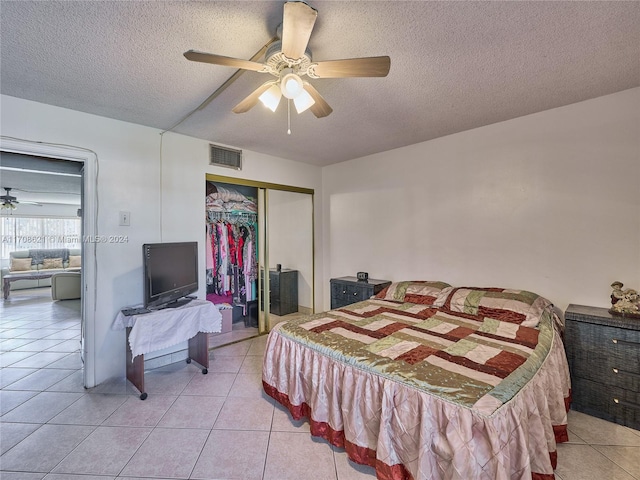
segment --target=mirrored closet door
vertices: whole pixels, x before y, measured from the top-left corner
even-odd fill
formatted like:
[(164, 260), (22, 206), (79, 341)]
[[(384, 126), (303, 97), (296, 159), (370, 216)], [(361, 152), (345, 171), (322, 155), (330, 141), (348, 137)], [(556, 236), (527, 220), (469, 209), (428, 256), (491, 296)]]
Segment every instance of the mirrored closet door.
[(268, 329), (279, 322), (302, 315), (307, 315), (313, 312), (314, 299), (313, 284), (314, 272), (313, 265), (313, 199), (311, 194), (281, 190), (268, 190), (266, 199), (267, 211), (268, 258), (269, 284), (269, 318)]
[(215, 347), (266, 333), (278, 322), (313, 312), (314, 294), (313, 190), (219, 176), (206, 175), (205, 222), (206, 298), (217, 306), (223, 317), (222, 333), (210, 335), (210, 346)]

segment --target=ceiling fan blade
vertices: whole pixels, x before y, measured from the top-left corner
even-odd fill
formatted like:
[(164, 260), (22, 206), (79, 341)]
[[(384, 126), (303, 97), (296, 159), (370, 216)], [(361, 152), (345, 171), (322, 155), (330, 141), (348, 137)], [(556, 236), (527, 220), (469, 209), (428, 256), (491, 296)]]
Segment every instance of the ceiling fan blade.
[(282, 33), (282, 52), (287, 58), (295, 60), (303, 56), (307, 47), (317, 16), (317, 10), (302, 2), (286, 2), (284, 6)]
[(310, 84), (304, 81), (303, 86), (304, 90), (308, 92), (314, 100), (315, 102), (309, 109), (317, 118), (321, 118), (327, 116), (332, 113), (332, 109), (329, 105), (316, 89)]
[(189, 50), (183, 54), (188, 60), (198, 62), (207, 63), (225, 66), (254, 71), (260, 71), (266, 67), (261, 63), (245, 60), (197, 51), (193, 50)]
[(390, 57), (386, 56), (380, 56), (378, 57), (371, 57), (325, 61), (320, 62), (313, 64), (309, 67), (309, 76), (317, 78), (334, 78), (357, 77), (386, 77), (390, 69)]
[(260, 96), (276, 82), (271, 81), (263, 84), (255, 90), (249, 95), (235, 106), (232, 110), (235, 113), (244, 113), (248, 111), (255, 106), (259, 99)]

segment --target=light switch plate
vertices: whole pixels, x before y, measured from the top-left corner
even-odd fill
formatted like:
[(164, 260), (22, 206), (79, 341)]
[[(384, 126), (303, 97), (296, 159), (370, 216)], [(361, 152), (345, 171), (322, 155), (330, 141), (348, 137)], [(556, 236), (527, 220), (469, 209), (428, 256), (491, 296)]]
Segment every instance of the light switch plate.
[(120, 222), (119, 220), (119, 225), (122, 226), (129, 226), (130, 224), (130, 212), (124, 211), (120, 211), (119, 214)]

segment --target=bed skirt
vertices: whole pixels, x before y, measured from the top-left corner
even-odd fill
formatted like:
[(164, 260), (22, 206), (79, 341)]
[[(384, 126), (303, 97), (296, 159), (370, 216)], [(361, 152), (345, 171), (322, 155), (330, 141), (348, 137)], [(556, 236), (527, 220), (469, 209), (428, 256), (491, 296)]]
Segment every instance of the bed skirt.
[(312, 435), (322, 437), (335, 446), (344, 448), (351, 461), (375, 468), (378, 480), (469, 480), (513, 480), (518, 479), (553, 480), (556, 463), (556, 443), (567, 441), (567, 412), (570, 400), (570, 383), (563, 346), (558, 334), (554, 335), (553, 346), (539, 371), (510, 401), (488, 416), (403, 384), (328, 357), (279, 334), (277, 325), (269, 336), (263, 364), (263, 385), (265, 392), (288, 409), (294, 419), (308, 418)]

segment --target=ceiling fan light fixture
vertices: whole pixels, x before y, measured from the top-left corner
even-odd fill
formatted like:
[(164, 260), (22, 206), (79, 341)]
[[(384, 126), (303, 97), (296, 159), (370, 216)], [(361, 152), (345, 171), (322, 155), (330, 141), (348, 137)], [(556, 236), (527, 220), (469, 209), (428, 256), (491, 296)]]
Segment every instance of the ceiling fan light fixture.
[(313, 98), (306, 90), (302, 90), (300, 94), (293, 99), (296, 110), (298, 114), (302, 113), (315, 104), (315, 100)]
[(275, 83), (261, 95), (259, 96), (259, 100), (268, 108), (273, 112), (275, 112), (278, 106), (282, 96), (281, 90), (277, 83)]
[(280, 86), (282, 94), (289, 99), (294, 99), (304, 91), (303, 87), (303, 83), (300, 77), (296, 74), (291, 71), (291, 69), (287, 69), (282, 72), (290, 72), (284, 74), (281, 78)]
[[(303, 1), (293, 0), (284, 2), (282, 22), (276, 31), (276, 35), (249, 60), (191, 50), (184, 53), (184, 57), (190, 61), (218, 65), (273, 75), (278, 80), (264, 83), (245, 98), (231, 110), (237, 114), (248, 112), (260, 100), (271, 110), (275, 112), (283, 94), (289, 100), (294, 100), (299, 113), (309, 109), (316, 118), (322, 118), (332, 113), (333, 109), (313, 86), (301, 80), (306, 76), (313, 78), (386, 77), (390, 69), (390, 57), (384, 56), (351, 58), (313, 62), (309, 42), (319, 12)], [(238, 71), (200, 106), (186, 117), (200, 110), (212, 100), (242, 72)], [(264, 62), (255, 61), (264, 55)], [(274, 86), (281, 91), (276, 95)], [(291, 102), (287, 102), (289, 112)], [(299, 95), (303, 96), (295, 102)], [(308, 95), (301, 93), (305, 90)]]

